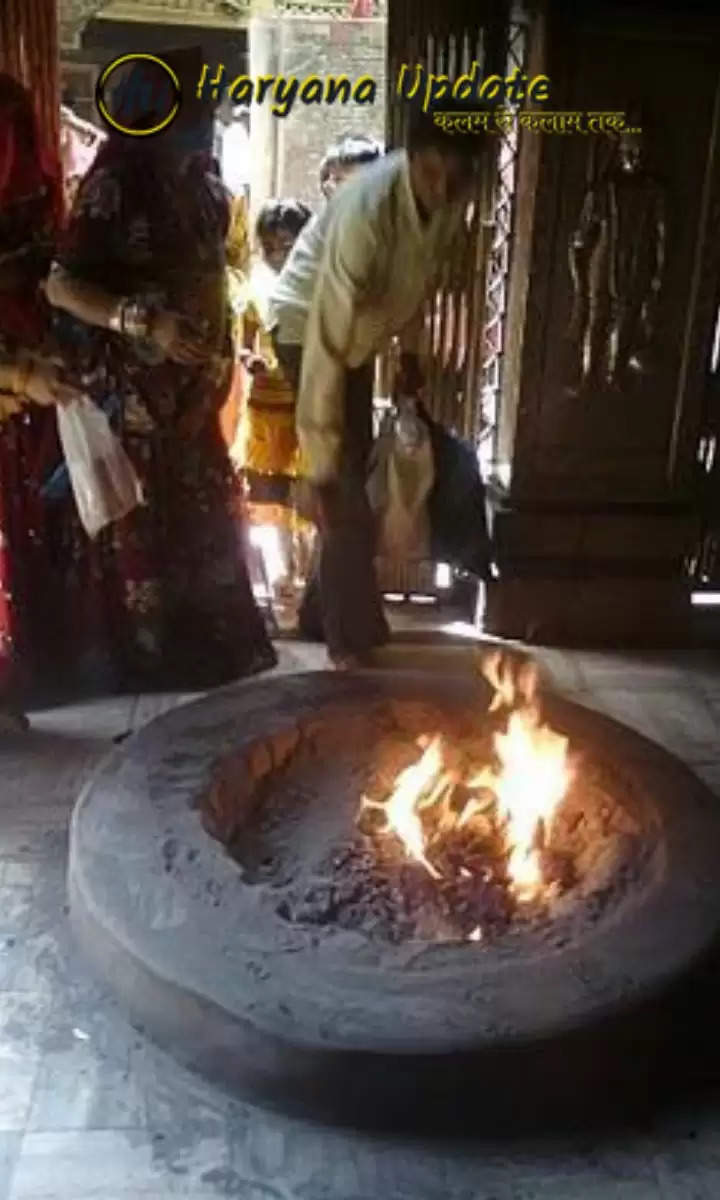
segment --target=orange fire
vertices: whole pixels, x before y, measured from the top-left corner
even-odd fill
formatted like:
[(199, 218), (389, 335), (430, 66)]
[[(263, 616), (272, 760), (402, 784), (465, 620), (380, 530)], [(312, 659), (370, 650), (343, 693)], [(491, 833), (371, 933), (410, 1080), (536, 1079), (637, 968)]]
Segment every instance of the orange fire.
[(363, 798), (363, 807), (380, 809), (384, 812), (386, 820), (386, 832), (392, 832), (401, 840), (408, 855), (423, 865), (434, 878), (441, 878), (440, 874), (426, 858), (425, 849), (425, 833), (419, 812), (436, 804), (452, 788), (454, 780), (444, 766), (442, 738), (435, 737), (430, 740), (421, 739), (419, 744), (427, 746), (420, 760), (400, 773), (396, 781), (394, 791), (387, 801), (380, 803)]
[[(550, 834), (553, 817), (571, 782), (567, 739), (543, 723), (539, 709), (537, 671), (531, 664), (518, 668), (498, 651), (481, 659), (481, 670), (493, 689), (489, 713), (507, 712), (504, 727), (493, 735), (494, 761), (462, 776), (449, 765), (447, 749), (440, 735), (419, 740), (423, 752), (419, 760), (399, 773), (390, 796), (381, 803), (363, 798), (362, 807), (382, 810), (385, 820), (383, 833), (396, 835), (408, 856), (418, 862), (437, 880), (443, 876), (431, 860), (432, 840), (439, 830), (468, 825), (491, 814), (503, 835), (508, 857), (508, 873), (517, 901), (528, 902), (543, 894), (540, 836)], [(460, 812), (450, 805), (456, 785), (462, 784), (469, 797)], [(468, 940), (481, 941), (483, 931), (475, 929)], [(463, 867), (460, 874), (468, 878), (472, 873)]]

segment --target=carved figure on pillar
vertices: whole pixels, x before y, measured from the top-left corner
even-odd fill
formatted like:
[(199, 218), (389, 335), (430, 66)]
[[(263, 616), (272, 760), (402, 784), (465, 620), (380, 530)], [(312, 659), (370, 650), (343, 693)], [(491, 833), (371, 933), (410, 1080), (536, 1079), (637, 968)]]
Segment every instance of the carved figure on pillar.
[(630, 378), (650, 374), (657, 345), (656, 314), (665, 271), (666, 243), (666, 199), (664, 186), (648, 168), (643, 137), (639, 131), (622, 132), (607, 170), (588, 189), (570, 247), (570, 267), (574, 288), (574, 305), (570, 333), (573, 350), (569, 390), (577, 395), (589, 389), (622, 387)]

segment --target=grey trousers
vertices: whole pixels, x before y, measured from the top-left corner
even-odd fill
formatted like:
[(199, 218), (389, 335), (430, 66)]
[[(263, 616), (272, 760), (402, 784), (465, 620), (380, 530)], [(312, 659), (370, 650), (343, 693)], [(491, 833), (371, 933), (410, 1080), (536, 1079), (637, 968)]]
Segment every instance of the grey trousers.
[[(367, 473), (372, 442), (372, 404), (374, 371), (372, 363), (346, 372), (345, 425), (338, 481), (317, 490), (324, 515), (324, 527), (320, 538), (316, 560), (300, 613), (300, 631), (313, 638), (323, 638), (332, 657), (361, 656), (387, 641), (389, 631), (385, 617), (375, 569), (376, 529), (366, 490)], [(302, 357), (302, 347), (285, 345), (275, 343), (277, 357), (296, 393), (299, 386)]]

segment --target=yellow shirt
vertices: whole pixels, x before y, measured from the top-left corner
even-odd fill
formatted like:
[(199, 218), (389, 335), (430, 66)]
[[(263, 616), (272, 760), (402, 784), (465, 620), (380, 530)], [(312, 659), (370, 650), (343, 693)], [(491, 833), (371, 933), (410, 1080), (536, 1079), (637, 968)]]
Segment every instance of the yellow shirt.
[(274, 351), (271, 335), (267, 326), (267, 305), (264, 295), (266, 288), (262, 286), (267, 268), (262, 271), (254, 270), (247, 287), (247, 296), (243, 317), (244, 327), (256, 330), (254, 352), (265, 360), (267, 371), (252, 378), (249, 394), (242, 419), (239, 442), (239, 463), (244, 469), (266, 475), (282, 475), (296, 478), (298, 474), (298, 446), (295, 422), (295, 396), (283, 373)]

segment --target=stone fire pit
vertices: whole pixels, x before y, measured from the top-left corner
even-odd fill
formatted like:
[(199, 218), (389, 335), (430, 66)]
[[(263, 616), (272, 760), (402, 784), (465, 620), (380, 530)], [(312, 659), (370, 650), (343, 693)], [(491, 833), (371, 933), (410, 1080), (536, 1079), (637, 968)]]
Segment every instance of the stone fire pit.
[(543, 713), (578, 754), (577, 778), (559, 812), (543, 863), (550, 886), (542, 903), (518, 906), (503, 879), (502, 852), (491, 841), (467, 848), (483, 887), (436, 882), (372, 824), (358, 819), (360, 798), (428, 727), (460, 742), (481, 726), (489, 695), (485, 683), (416, 671), (346, 677), (319, 673), (254, 681), (222, 691), (156, 721), (111, 756), (80, 799), (72, 822), (69, 877), (71, 920), (86, 951), (129, 1008), (131, 1017), (192, 1066), (232, 1083), (251, 1099), (326, 1118), (393, 1123), (460, 1111), (476, 1121), (484, 1108), (516, 1115), (529, 1092), (536, 1107), (577, 1100), (590, 1085), (621, 1086), (640, 1077), (660, 1048), (659, 999), (710, 948), (720, 927), (720, 817), (716, 800), (689, 771), (663, 750), (607, 718), (555, 697), (545, 697)]

